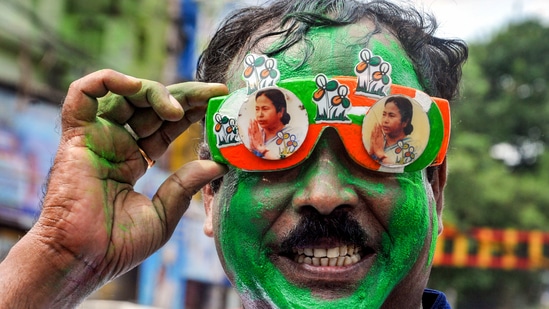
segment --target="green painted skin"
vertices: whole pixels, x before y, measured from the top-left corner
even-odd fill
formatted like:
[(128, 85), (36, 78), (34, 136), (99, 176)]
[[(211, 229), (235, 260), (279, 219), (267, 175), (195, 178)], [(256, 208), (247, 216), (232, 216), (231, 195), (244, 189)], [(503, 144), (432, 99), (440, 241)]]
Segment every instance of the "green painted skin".
[[(286, 207), (280, 204), (280, 198), (291, 194), (293, 190), (299, 191), (309, 179), (288, 184), (284, 182), (266, 187), (259, 186), (261, 176), (237, 171), (238, 184), (233, 198), (223, 195), (219, 199), (227, 202), (222, 207), (221, 243), (229, 274), (236, 274), (233, 279), (239, 291), (252, 297), (263, 298), (266, 294), (278, 308), (314, 308), (348, 306), (355, 308), (376, 308), (381, 306), (388, 294), (407, 273), (414, 264), (423, 247), (425, 239), (429, 232), (430, 217), (435, 218), (430, 212), (421, 173), (417, 172), (399, 176), (397, 180), (401, 189), (388, 229), (392, 234), (385, 234), (382, 241), (383, 248), (368, 275), (362, 282), (356, 292), (349, 297), (328, 301), (313, 297), (310, 290), (297, 287), (288, 282), (268, 258), (269, 250), (265, 245), (272, 239), (268, 232), (269, 222), (262, 217), (266, 212), (282, 211), (276, 207)], [(383, 194), (385, 186), (347, 177), (345, 181), (354, 183), (365, 190), (373, 186), (373, 190)]]
[[(118, 156), (115, 151), (106, 151), (101, 147), (96, 145), (104, 145), (112, 142), (112, 140), (105, 140), (104, 138), (110, 138), (111, 135), (107, 134), (103, 135), (94, 133), (96, 134), (87, 134), (85, 137), (86, 147), (89, 153), (89, 162), (95, 165), (94, 166), (95, 170), (114, 169), (118, 168), (119, 162), (124, 162), (125, 158)], [(105, 230), (108, 235), (112, 235), (113, 231), (112, 217), (113, 209), (109, 205), (108, 197), (104, 194), (104, 200), (102, 205), (106, 220), (105, 225)], [(95, 121), (106, 129), (104, 130), (111, 129), (116, 125), (104, 119), (97, 117)], [(117, 226), (117, 230), (125, 233), (129, 231), (130, 227), (120, 224)], [(102, 192), (108, 193), (111, 190), (107, 181), (102, 181), (103, 188)]]
[[(290, 206), (292, 196), (303, 191), (307, 183), (315, 179), (308, 178), (307, 167), (301, 165), (299, 173), (290, 179), (283, 177), (279, 180), (280, 174), (272, 179), (277, 181), (263, 181), (264, 174), (232, 170), (225, 178), (225, 185), (216, 198), (218, 210), (217, 242), (225, 263), (226, 271), (246, 303), (251, 307), (264, 307), (267, 302), (272, 308), (337, 308), (345, 306), (352, 308), (380, 308), (394, 288), (410, 271), (424, 253), (426, 242), (429, 256), (423, 270), (427, 271), (434, 252), (438, 218), (434, 210), (434, 203), (429, 197), (424, 172), (405, 173), (393, 177), (389, 188), (386, 183), (378, 183), (356, 177), (344, 166), (339, 167), (337, 176), (340, 181), (380, 199), (391, 193), (392, 210), (386, 219), (386, 229), (382, 237), (382, 249), (378, 252), (373, 265), (356, 290), (336, 299), (324, 299), (307, 288), (299, 287), (289, 282), (270, 260), (268, 244), (276, 238), (270, 229), (279, 214)], [(315, 53), (304, 66), (296, 68), (301, 58), (298, 54), (294, 59), (286, 53), (278, 58), (278, 66), (283, 79), (298, 76), (313, 76), (318, 73), (330, 75), (354, 75), (354, 66), (358, 60), (358, 53), (365, 45), (357, 44), (356, 40), (341, 42), (341, 38), (349, 38), (348, 32), (357, 31), (354, 26), (339, 28), (323, 28), (312, 31), (309, 37), (316, 47)], [(384, 36), (381, 40), (371, 39), (367, 47), (393, 65), (392, 82), (421, 89), (412, 65), (395, 40)], [(329, 147), (329, 143), (322, 139), (316, 147)], [(332, 48), (318, 48), (328, 46)]]

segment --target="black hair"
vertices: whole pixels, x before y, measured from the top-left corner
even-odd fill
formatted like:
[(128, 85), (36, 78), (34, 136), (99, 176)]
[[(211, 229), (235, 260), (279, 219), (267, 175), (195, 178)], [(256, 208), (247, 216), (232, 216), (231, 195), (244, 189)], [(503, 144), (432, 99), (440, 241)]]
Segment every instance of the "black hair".
[(404, 129), (404, 134), (408, 135), (412, 133), (413, 131), (412, 118), (413, 120), (413, 106), (409, 99), (403, 96), (390, 96), (385, 102), (385, 106), (389, 103), (394, 103), (399, 110), (401, 117), (401, 123), (408, 121), (407, 125)]
[(462, 40), (436, 38), (434, 33), (438, 26), (433, 16), (421, 13), (413, 8), (395, 4), (384, 0), (365, 2), (350, 0), (280, 0), (271, 2), (266, 6), (253, 6), (236, 11), (223, 22), (199, 59), (197, 71), (197, 81), (227, 83), (227, 73), (232, 62), (243, 53), (257, 46), (265, 38), (280, 36), (284, 39), (276, 48), (263, 51), (269, 57), (279, 54), (299, 42), (305, 42), (308, 49), (302, 62), (305, 63), (314, 50), (314, 46), (305, 39), (310, 29), (320, 27), (349, 25), (365, 19), (371, 20), (375, 25), (375, 30), (364, 38), (366, 42), (372, 35), (379, 33), (385, 28), (396, 37), (411, 60), (425, 90), (428, 94), (450, 100), (457, 96), (461, 74), (461, 68), (468, 55), (467, 45)]
[(284, 126), (290, 122), (291, 117), (287, 110), (287, 103), (284, 95), (280, 89), (274, 88), (268, 88), (260, 90), (256, 93), (256, 99), (263, 95), (267, 97), (273, 104), (277, 113), (282, 111), (284, 108), (284, 112), (280, 120)]

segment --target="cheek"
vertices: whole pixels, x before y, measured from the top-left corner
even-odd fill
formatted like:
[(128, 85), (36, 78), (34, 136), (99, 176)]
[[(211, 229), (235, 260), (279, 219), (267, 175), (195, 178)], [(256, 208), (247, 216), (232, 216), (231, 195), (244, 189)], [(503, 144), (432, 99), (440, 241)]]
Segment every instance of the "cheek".
[(423, 255), (426, 241), (430, 241), (429, 234), (433, 209), (430, 205), (428, 196), (421, 173), (414, 173), (400, 180), (402, 192), (389, 221), (389, 225), (388, 232), (385, 238), (383, 247), (389, 249), (385, 253), (395, 266), (390, 271), (397, 277), (404, 275), (410, 271), (410, 270)]
[(257, 240), (258, 236), (262, 234), (262, 231), (267, 222), (262, 221), (261, 212), (265, 205), (261, 199), (257, 199), (250, 188), (256, 186), (257, 180), (252, 177), (237, 177), (233, 186), (223, 186), (217, 200), (218, 206), (218, 216), (217, 225), (219, 230), (217, 234), (220, 236), (220, 244), (226, 248), (225, 244), (229, 244), (235, 239), (243, 238)]
[(268, 258), (269, 249), (265, 246), (276, 236), (273, 232), (273, 226), (285, 208), (289, 185), (278, 185), (273, 184), (265, 185), (260, 177), (240, 172), (236, 184), (232, 190), (223, 188), (218, 197), (218, 214), (216, 222), (218, 247), (221, 251), (226, 270), (237, 288), (253, 287), (263, 285), (261, 277), (266, 277), (268, 272), (275, 271)]
[(274, 110), (269, 113), (269, 118), (271, 121), (275, 121), (277, 119), (277, 115), (275, 111)]
[[(423, 245), (429, 230), (431, 214), (431, 209), (427, 193), (423, 183), (420, 179), (412, 180), (401, 180), (401, 185), (403, 192), (391, 217), (389, 230), (392, 236), (395, 241), (402, 240), (398, 248), (404, 247), (404, 251), (413, 252), (420, 250)], [(421, 178), (421, 174), (417, 173), (414, 177)]]
[[(377, 296), (381, 302), (398, 284), (404, 277), (410, 273), (421, 259), (425, 251), (423, 247), (429, 235), (429, 228), (431, 219), (427, 193), (423, 184), (421, 172), (399, 177), (399, 193), (394, 197), (392, 210), (387, 215), (388, 224), (382, 239), (381, 250), (369, 274), (362, 283), (362, 287), (366, 293)], [(380, 290), (386, 291), (386, 294), (379, 293)], [(376, 286), (377, 292), (370, 287)]]
[(264, 261), (257, 258), (261, 249), (261, 239), (262, 231), (266, 223), (261, 218), (259, 210), (263, 204), (259, 201), (255, 201), (249, 189), (252, 184), (253, 179), (239, 179), (234, 186), (223, 186), (217, 198), (217, 219), (215, 223), (217, 245), (227, 274), (237, 289), (241, 290), (245, 287), (253, 284), (249, 282), (247, 276), (243, 275), (243, 271), (254, 272)]

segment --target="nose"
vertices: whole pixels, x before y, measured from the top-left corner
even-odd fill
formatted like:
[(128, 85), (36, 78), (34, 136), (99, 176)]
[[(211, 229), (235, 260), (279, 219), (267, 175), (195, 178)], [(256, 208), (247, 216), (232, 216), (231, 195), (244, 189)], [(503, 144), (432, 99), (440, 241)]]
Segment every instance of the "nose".
[(322, 135), (313, 153), (304, 164), (303, 180), (293, 196), (292, 204), (297, 211), (303, 213), (314, 209), (319, 213), (323, 215), (330, 215), (335, 209), (349, 208), (353, 208), (359, 203), (359, 198), (350, 181), (350, 172), (349, 167), (342, 158), (347, 155), (344, 147), (338, 134), (333, 129), (327, 129)]
[(382, 123), (386, 124), (386, 122), (387, 124), (389, 119), (388, 116), (384, 114), (383, 116), (382, 114)]

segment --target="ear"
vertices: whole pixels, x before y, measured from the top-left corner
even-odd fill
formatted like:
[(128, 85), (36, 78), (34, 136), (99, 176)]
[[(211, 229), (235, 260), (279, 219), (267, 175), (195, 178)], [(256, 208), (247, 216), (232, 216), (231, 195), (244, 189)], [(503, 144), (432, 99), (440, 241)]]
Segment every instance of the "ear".
[(436, 210), (438, 218), (438, 223), (439, 227), (438, 230), (439, 234), (442, 233), (443, 228), (442, 217), (443, 206), (444, 200), (444, 196), (443, 191), (446, 184), (447, 176), (447, 163), (446, 158), (439, 166), (435, 168), (430, 182), (433, 192), (436, 204)]
[(213, 237), (213, 212), (212, 210), (214, 198), (214, 193), (212, 188), (210, 184), (208, 184), (202, 188), (202, 193), (206, 217), (205, 222), (204, 220), (203, 230), (206, 236)]

